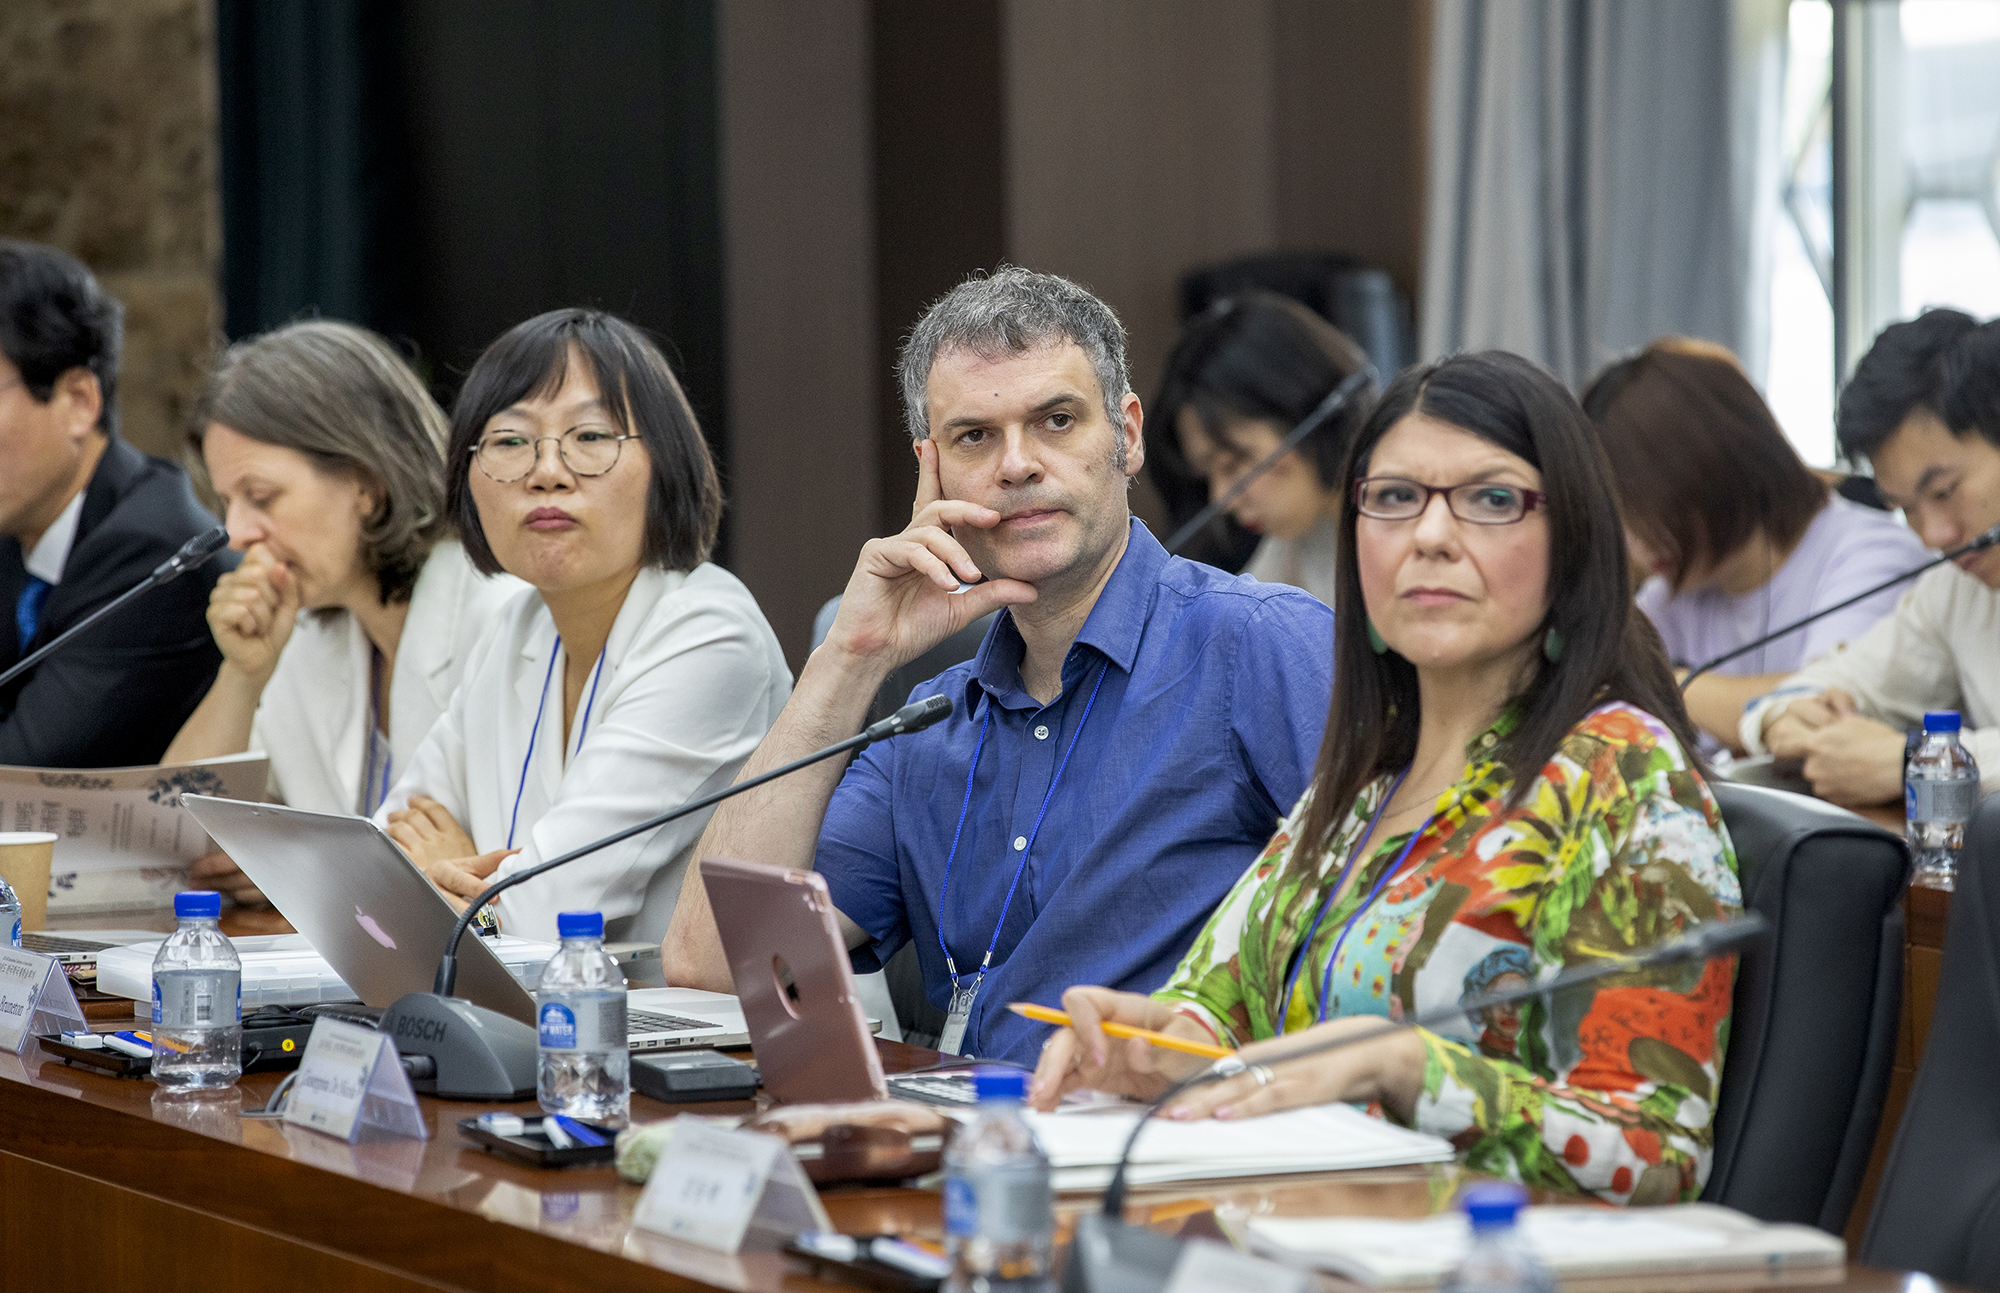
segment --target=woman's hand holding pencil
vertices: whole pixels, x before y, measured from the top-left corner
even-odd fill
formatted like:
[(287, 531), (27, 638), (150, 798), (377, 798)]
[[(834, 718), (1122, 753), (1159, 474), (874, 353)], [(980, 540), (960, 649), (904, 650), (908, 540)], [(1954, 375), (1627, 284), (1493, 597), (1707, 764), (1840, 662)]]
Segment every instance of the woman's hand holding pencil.
[[(1112, 1021), (1106, 1021), (1099, 1024), (1103, 1032), (1114, 1037), (1142, 1040), (1150, 1045), (1212, 1059), (1223, 1058), (1233, 1053), (1229, 1048)], [(1025, 1002), (1009, 1004), (1009, 1010), (1025, 1018), (1066, 1027), (1072, 1026), (1071, 1017), (1065, 1012)]]
[(1076, 987), (1063, 994), (1063, 1012), (1021, 1002), (1009, 1007), (1026, 1017), (1063, 1025), (1045, 1044), (1036, 1072), (1029, 1102), (1037, 1109), (1053, 1109), (1063, 1094), (1072, 1089), (1104, 1087), (1150, 1096), (1214, 1059), (1233, 1053), (1187, 1016), (1150, 997), (1095, 987)]

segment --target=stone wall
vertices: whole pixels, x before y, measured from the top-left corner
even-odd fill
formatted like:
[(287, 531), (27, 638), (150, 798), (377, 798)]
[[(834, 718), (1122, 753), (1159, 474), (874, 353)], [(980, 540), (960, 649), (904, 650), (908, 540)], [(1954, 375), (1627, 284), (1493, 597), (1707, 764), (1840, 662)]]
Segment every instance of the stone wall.
[(216, 270), (219, 250), (211, 0), (7, 0), (0, 4), (0, 235), (51, 243), (83, 259), (127, 308), (127, 342), (119, 392), (124, 430), (132, 442), (147, 451), (177, 458), (181, 431), (222, 324)]

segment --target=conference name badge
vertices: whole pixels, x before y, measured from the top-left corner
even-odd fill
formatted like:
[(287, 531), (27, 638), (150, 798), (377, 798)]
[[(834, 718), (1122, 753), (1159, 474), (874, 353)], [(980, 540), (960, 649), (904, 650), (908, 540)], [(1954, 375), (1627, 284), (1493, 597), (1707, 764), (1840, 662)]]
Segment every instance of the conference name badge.
[(747, 1232), (753, 1228), (785, 1235), (834, 1229), (817, 1194), (785, 1142), (766, 1133), (722, 1129), (698, 1117), (682, 1114), (675, 1119), (672, 1137), (660, 1154), (636, 1208), (632, 1224), (650, 1232), (728, 1254), (738, 1253)]
[(20, 1055), (33, 1035), (53, 1036), (68, 1030), (88, 1029), (66, 973), (53, 957), (9, 947), (0, 947), (0, 1051)]
[(352, 1142), (358, 1139), (364, 1126), (398, 1137), (426, 1140), (430, 1134), (390, 1036), (353, 1023), (325, 1017), (315, 1020), (283, 1114), (283, 1121)]

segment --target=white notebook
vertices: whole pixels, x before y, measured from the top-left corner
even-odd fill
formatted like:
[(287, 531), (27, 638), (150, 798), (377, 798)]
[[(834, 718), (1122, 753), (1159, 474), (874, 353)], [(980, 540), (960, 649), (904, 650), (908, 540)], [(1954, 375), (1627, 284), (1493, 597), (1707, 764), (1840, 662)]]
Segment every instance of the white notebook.
[[(1401, 1128), (1345, 1104), (1331, 1104), (1243, 1120), (1183, 1122), (1154, 1118), (1139, 1138), (1127, 1179), (1133, 1184), (1315, 1172), (1449, 1161), (1454, 1153), (1446, 1140)], [(1057, 1190), (1102, 1190), (1109, 1182), (1114, 1166), (1139, 1114), (1130, 1108), (1027, 1115), (1052, 1165)]]
[[(1669, 1276), (1659, 1287), (1691, 1288), (1685, 1277), (1710, 1272), (1800, 1273), (1815, 1268), (1840, 1268), (1846, 1257), (1842, 1240), (1806, 1225), (1766, 1224), (1732, 1209), (1699, 1203), (1625, 1209), (1584, 1206), (1537, 1206), (1524, 1209), (1521, 1222), (1527, 1242), (1568, 1288), (1577, 1280)], [(1470, 1237), (1463, 1213), (1451, 1212), (1419, 1219), (1367, 1217), (1250, 1217), (1243, 1225), (1251, 1251), (1342, 1275), (1357, 1282), (1387, 1288), (1437, 1287), (1464, 1254)]]

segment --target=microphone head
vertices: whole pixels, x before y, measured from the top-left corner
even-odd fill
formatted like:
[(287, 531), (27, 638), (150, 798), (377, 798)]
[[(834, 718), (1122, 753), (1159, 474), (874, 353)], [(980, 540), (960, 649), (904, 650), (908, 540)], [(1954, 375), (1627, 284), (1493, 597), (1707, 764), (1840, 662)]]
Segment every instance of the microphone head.
[(952, 712), (952, 703), (948, 697), (942, 694), (936, 694), (903, 707), (890, 717), (894, 734), (898, 735), (911, 733), (922, 730), (939, 722)]
[(1983, 551), (2000, 544), (2000, 525), (1996, 525), (1983, 533), (1966, 546), (1968, 551)]
[(184, 569), (192, 568), (224, 549), (229, 544), (229, 536), (226, 526), (219, 525), (196, 536), (185, 543), (173, 558), (175, 564)]

